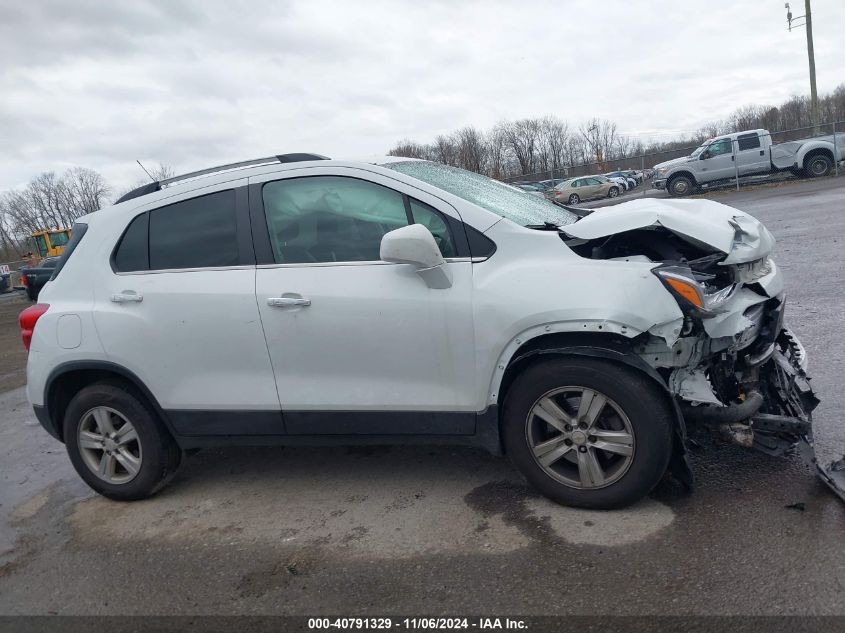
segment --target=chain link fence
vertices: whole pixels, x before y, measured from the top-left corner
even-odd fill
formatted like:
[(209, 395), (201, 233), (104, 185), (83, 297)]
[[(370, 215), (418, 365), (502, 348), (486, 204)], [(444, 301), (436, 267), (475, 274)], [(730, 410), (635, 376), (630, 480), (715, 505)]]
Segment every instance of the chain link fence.
[[(833, 149), (832, 156), (831, 174), (837, 176), (843, 172), (845, 155), (845, 121), (835, 121), (816, 125), (771, 132), (757, 130), (759, 141), (756, 145), (750, 140), (733, 138), (730, 149), (722, 152), (727, 155), (723, 159), (719, 155), (704, 158), (699, 146), (691, 146), (638, 154), (625, 157), (565, 166), (507, 177), (505, 181), (511, 183), (532, 183), (574, 179), (582, 177), (611, 174), (615, 172), (638, 172), (642, 174), (642, 185), (636, 193), (644, 196), (654, 181), (654, 170), (657, 165), (673, 160), (690, 157), (699, 150), (695, 157), (699, 160), (710, 160), (714, 166), (718, 162), (719, 178), (713, 180), (714, 173), (707, 174), (709, 188), (734, 186), (738, 189), (742, 184), (782, 180), (808, 175), (805, 171), (806, 164), (785, 166), (789, 156), (798, 154), (802, 146), (811, 140), (819, 142)], [(709, 169), (703, 163), (698, 169), (704, 175)], [(717, 139), (740, 133), (726, 133), (713, 137)], [(627, 195), (633, 195), (635, 191), (628, 191)], [(815, 151), (823, 152), (822, 148)]]

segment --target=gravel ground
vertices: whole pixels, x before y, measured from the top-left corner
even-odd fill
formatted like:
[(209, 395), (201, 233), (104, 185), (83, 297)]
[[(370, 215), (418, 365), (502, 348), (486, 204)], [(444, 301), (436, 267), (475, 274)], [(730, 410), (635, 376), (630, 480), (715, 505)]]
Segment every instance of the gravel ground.
[[(445, 448), (215, 449), (188, 458), (171, 486), (153, 499), (126, 505), (93, 496), (73, 473), (62, 448), (37, 426), (20, 387), (0, 394), (0, 551), (0, 614), (641, 614), (845, 614), (845, 506), (816, 480), (797, 457), (772, 458), (709, 440), (693, 456), (698, 488), (689, 495), (668, 479), (643, 504), (618, 512), (587, 512), (555, 506), (536, 496), (506, 461), (473, 450)], [(787, 277), (788, 320), (808, 349), (815, 386), (823, 402), (815, 415), (819, 451), (826, 459), (845, 450), (845, 435), (840, 412), (845, 404), (845, 340), (842, 333), (845, 220), (845, 178), (711, 194), (715, 199), (748, 211), (765, 221), (779, 241), (775, 255)], [(3, 375), (19, 381), (20, 361), (16, 325), (7, 317), (2, 332)]]

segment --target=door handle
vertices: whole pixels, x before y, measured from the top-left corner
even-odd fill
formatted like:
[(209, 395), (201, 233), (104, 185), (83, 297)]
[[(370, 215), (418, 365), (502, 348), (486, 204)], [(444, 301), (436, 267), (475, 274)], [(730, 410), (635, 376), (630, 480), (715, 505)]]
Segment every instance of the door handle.
[(110, 300), (115, 303), (125, 303), (134, 302), (139, 303), (143, 300), (143, 296), (131, 291), (125, 291), (127, 292), (113, 294), (110, 296)]
[(282, 296), (284, 297), (271, 297), (267, 299), (267, 305), (273, 307), (283, 307), (304, 306), (306, 307), (311, 305), (311, 300), (306, 298), (298, 297)]

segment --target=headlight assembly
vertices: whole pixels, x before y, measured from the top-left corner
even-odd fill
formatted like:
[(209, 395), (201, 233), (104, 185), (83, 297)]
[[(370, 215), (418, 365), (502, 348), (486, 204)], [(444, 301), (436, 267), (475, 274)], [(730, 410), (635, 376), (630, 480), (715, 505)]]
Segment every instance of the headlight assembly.
[(706, 287), (694, 278), (690, 270), (686, 268), (673, 266), (665, 266), (654, 269), (653, 271), (670, 293), (674, 296), (682, 310), (686, 313), (691, 313), (702, 318), (712, 317), (722, 312), (722, 306), (730, 299), (736, 287), (735, 283), (708, 294)]

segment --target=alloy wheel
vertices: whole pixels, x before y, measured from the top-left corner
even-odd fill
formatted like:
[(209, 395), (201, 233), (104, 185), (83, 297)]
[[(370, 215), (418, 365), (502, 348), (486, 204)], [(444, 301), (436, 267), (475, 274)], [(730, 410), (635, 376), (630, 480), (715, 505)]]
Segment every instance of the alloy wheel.
[(136, 429), (124, 415), (109, 407), (99, 406), (91, 409), (84, 414), (78, 432), (79, 451), (86, 466), (99, 478), (111, 484), (124, 484), (132, 480), (140, 470), (142, 459), (142, 449)]
[(630, 420), (615, 402), (596, 390), (578, 386), (565, 386), (548, 392), (539, 398), (530, 409), (526, 422), (526, 439), (535, 460), (548, 475), (567, 486), (579, 489), (594, 489), (606, 487), (621, 479), (631, 466), (635, 452), (635, 437)]

